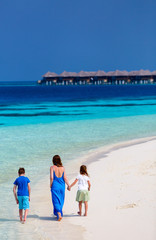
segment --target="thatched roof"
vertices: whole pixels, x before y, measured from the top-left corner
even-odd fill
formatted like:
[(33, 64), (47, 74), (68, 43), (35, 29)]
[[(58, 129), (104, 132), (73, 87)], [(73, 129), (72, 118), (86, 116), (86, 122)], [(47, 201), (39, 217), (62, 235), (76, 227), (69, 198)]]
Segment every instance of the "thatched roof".
[(84, 71), (80, 71), (77, 75), (77, 76), (82, 77), (88, 77), (89, 76), (89, 72)]
[(148, 70), (141, 70), (137, 71), (133, 71), (129, 72), (129, 76), (137, 76), (135, 75), (140, 76), (146, 75), (147, 76), (153, 75), (151, 74), (153, 73)]
[(142, 70), (142, 69), (138, 71), (129, 71), (131, 72), (117, 70), (115, 71), (111, 71), (106, 73), (106, 72), (99, 70), (97, 72), (81, 71), (79, 73), (73, 72), (69, 72), (65, 71), (63, 72), (59, 75), (53, 72), (48, 72), (42, 76), (47, 78), (50, 77), (91, 77), (98, 76), (96, 77), (114, 76), (149, 76), (156, 75), (156, 71), (151, 72), (148, 70)]
[(88, 71), (88, 76), (94, 77), (96, 74), (96, 72), (94, 71), (90, 71), (89, 73)]
[(47, 73), (42, 76), (43, 77), (57, 77), (59, 76), (55, 73), (53, 72), (49, 72), (49, 70)]
[(128, 72), (126, 71), (121, 71), (117, 70), (113, 72), (112, 75), (113, 76), (127, 76), (128, 74)]
[(139, 73), (141, 75), (146, 75), (147, 76), (152, 74), (153, 73), (148, 70), (140, 70)]
[(114, 72), (112, 71), (110, 71), (105, 74), (108, 76), (112, 76)]
[(106, 76), (108, 74), (106, 72), (99, 70), (98, 70), (95, 75), (96, 76), (100, 76), (98, 77), (102, 76)]
[(65, 71), (63, 72), (58, 76), (65, 77), (73, 77), (77, 76), (77, 73), (75, 72), (69, 72)]

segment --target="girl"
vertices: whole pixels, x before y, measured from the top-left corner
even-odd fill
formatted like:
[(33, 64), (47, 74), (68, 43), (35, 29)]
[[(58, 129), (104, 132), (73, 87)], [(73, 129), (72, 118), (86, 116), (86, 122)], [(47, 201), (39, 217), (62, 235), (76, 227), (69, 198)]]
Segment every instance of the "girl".
[(82, 203), (84, 203), (85, 209), (84, 217), (85, 216), (87, 216), (88, 207), (89, 193), (91, 185), (90, 182), (89, 176), (87, 171), (87, 167), (84, 165), (83, 164), (80, 168), (80, 173), (75, 180), (68, 188), (69, 191), (71, 188), (72, 187), (78, 182), (78, 189), (76, 197), (76, 201), (80, 202), (79, 203), (79, 209), (78, 213), (81, 217), (82, 211)]

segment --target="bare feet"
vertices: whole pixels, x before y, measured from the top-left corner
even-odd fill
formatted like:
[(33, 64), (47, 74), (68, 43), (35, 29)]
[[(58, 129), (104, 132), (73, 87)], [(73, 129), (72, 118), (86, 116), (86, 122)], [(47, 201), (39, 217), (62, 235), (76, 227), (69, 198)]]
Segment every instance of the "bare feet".
[(24, 220), (23, 219), (22, 224), (25, 224), (26, 220)]
[(86, 212), (84, 215), (85, 216), (87, 216)]
[(59, 211), (58, 213), (58, 221), (61, 221), (62, 219), (61, 213)]
[(77, 214), (81, 216), (81, 212), (80, 211), (76, 212), (79, 213)]

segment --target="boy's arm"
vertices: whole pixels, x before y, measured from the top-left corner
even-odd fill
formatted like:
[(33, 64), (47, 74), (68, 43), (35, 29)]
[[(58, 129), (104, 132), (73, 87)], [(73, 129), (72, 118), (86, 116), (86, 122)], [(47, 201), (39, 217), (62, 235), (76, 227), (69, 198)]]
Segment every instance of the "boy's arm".
[(53, 167), (51, 165), (50, 170), (50, 189), (52, 187), (53, 177)]
[(28, 183), (28, 188), (29, 198), (29, 202), (30, 200), (30, 196), (31, 190), (30, 183)]
[(14, 195), (17, 205), (19, 202), (17, 198), (17, 195), (16, 190), (17, 186), (15, 185), (14, 184), (13, 191)]
[(87, 183), (88, 181), (88, 191), (90, 191), (91, 185), (90, 181), (88, 179)]

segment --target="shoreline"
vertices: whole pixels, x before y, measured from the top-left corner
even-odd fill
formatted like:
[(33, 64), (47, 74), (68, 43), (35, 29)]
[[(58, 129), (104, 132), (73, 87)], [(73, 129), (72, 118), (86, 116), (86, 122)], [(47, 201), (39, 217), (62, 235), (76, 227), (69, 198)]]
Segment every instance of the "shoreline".
[[(139, 178), (130, 179), (129, 167), (128, 165), (134, 164), (134, 160), (129, 159), (125, 164), (121, 156), (124, 153), (126, 157), (129, 157), (130, 149), (137, 152), (138, 147), (142, 149), (141, 155), (143, 153), (143, 149), (147, 146), (153, 146), (154, 142), (156, 146), (156, 137), (149, 137), (147, 138), (141, 138), (107, 146), (92, 150), (91, 149), (85, 159), (83, 155), (82, 157), (73, 161), (65, 166), (67, 175), (70, 182), (76, 177), (79, 170), (79, 167), (82, 163), (87, 165), (89, 173), (91, 177), (91, 182), (92, 186), (91, 191), (91, 198), (89, 205), (88, 217), (79, 217), (77, 214), (77, 204), (75, 201), (77, 187), (74, 187), (71, 192), (66, 191), (66, 197), (63, 210), (64, 212), (64, 218), (59, 224), (52, 215), (52, 209), (51, 196), (49, 188), (49, 176), (47, 176), (34, 186), (32, 188), (32, 197), (30, 205), (30, 211), (27, 222), (27, 227), (30, 231), (34, 239), (56, 239), (76, 239), (94, 239), (97, 233), (96, 228), (94, 232), (94, 223), (98, 229), (100, 239), (100, 234), (103, 234), (104, 224), (108, 229), (107, 217), (111, 226), (110, 217), (114, 218), (113, 223), (116, 230), (121, 240), (123, 239), (116, 228), (115, 225), (116, 222), (118, 226), (120, 219), (122, 224), (124, 223), (122, 217), (129, 219), (133, 214), (132, 209), (137, 214), (139, 204), (138, 201), (129, 200), (121, 201), (120, 197), (117, 198), (118, 203), (116, 207), (114, 200), (109, 199), (109, 195), (113, 197), (112, 188), (115, 190), (114, 194), (119, 195), (121, 189), (126, 189), (126, 184), (131, 185), (132, 181), (134, 186), (136, 181), (137, 183)], [(104, 215), (102, 209), (102, 214), (99, 216), (96, 211), (97, 203), (99, 196), (106, 204), (101, 207), (105, 210)], [(126, 171), (123, 176), (118, 173), (119, 169), (122, 174), (122, 172), (118, 165), (121, 167), (123, 163), (124, 163)], [(101, 182), (102, 177), (107, 182), (102, 185), (105, 188), (99, 189), (101, 183), (98, 182), (98, 178)], [(110, 233), (107, 232), (106, 238), (112, 240), (116, 238), (108, 234), (112, 233), (113, 234), (110, 228)], [(109, 168), (110, 176), (103, 170), (107, 167), (108, 170)], [(113, 170), (114, 163), (118, 170), (117, 172)], [(23, 231), (23, 226), (20, 226), (18, 230)], [(111, 157), (115, 155), (118, 156), (116, 160)], [(115, 174), (117, 178), (117, 182), (114, 181)], [(98, 177), (96, 174), (96, 170), (98, 167)], [(138, 165), (142, 163), (140, 158)], [(155, 240), (152, 238), (148, 238), (148, 240)], [(142, 184), (147, 185), (143, 180)], [(128, 212), (130, 209), (130, 217)], [(142, 240), (146, 240), (146, 238), (142, 238)], [(152, 151), (151, 155), (155, 153)], [(133, 238), (134, 240), (140, 238)], [(156, 153), (155, 155), (155, 161), (156, 159)], [(134, 167), (133, 171), (136, 171)], [(120, 188), (117, 188), (119, 184)], [(156, 189), (155, 185), (154, 192)], [(125, 235), (129, 239), (129, 238)]]
[[(107, 155), (114, 151), (128, 147), (148, 142), (155, 140), (156, 140), (156, 136), (152, 136), (150, 137), (146, 137), (134, 139), (129, 140), (111, 144), (96, 148), (88, 151), (83, 155), (80, 157), (75, 159), (71, 162), (67, 163), (65, 167), (67, 168), (66, 173), (67, 171), (69, 172), (68, 175), (70, 177), (69, 179), (75, 176), (79, 170), (79, 166), (82, 164), (89, 165), (95, 162), (97, 162), (102, 158), (108, 157), (107, 156)], [(76, 171), (75, 169), (76, 165), (78, 167)], [(96, 161), (95, 159), (96, 157)], [(71, 172), (72, 170), (72, 174)]]

